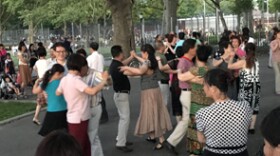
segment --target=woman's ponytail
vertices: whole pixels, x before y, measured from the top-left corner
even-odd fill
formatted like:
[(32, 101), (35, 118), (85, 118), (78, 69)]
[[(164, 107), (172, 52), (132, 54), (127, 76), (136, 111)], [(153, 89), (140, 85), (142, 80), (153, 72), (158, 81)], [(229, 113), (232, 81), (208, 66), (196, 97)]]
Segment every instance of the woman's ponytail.
[(63, 66), (59, 64), (54, 64), (52, 68), (45, 72), (42, 83), (41, 87), (44, 91), (46, 89), (47, 85), (52, 77), (56, 72), (61, 73), (63, 73), (65, 70)]

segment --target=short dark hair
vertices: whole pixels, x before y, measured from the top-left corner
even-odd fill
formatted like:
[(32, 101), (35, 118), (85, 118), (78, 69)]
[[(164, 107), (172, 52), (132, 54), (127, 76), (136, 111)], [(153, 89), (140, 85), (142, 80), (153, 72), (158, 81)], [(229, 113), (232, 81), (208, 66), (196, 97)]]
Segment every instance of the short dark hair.
[(184, 54), (182, 46), (178, 46), (175, 52), (178, 58), (181, 58)]
[(37, 53), (39, 57), (43, 57), (47, 55), (46, 49), (44, 48), (38, 48)]
[(245, 27), (242, 29), (243, 35), (249, 35), (250, 31), (248, 27)]
[(196, 40), (194, 39), (188, 39), (184, 41), (182, 48), (183, 48), (183, 52), (184, 54), (188, 53), (189, 50), (195, 47), (196, 43)]
[(81, 145), (77, 142), (75, 138), (69, 134), (65, 132), (60, 130), (61, 131), (54, 131), (52, 132), (43, 139), (37, 148), (35, 155), (36, 156), (49, 156), (53, 155), (58, 156), (82, 156), (83, 154)]
[(67, 60), (67, 68), (70, 70), (75, 70), (80, 72), (82, 68), (82, 67), (87, 66), (87, 62), (86, 58), (78, 54), (73, 54), (69, 56)]
[(192, 35), (193, 37), (198, 39), (199, 37), (200, 39), (201, 35), (199, 32), (193, 32)]
[(122, 53), (123, 53), (122, 47), (119, 45), (115, 45), (111, 47), (111, 54), (113, 58), (117, 57)]
[(179, 32), (178, 36), (180, 40), (184, 40), (185, 36), (185, 33), (183, 32)]
[(53, 48), (56, 52), (56, 48), (59, 47), (63, 47), (67, 52), (67, 50), (64, 43), (60, 42), (56, 42), (53, 46)]
[(210, 86), (214, 86), (218, 88), (219, 90), (225, 94), (227, 93), (229, 84), (231, 83), (233, 79), (231, 74), (227, 71), (224, 70), (220, 68), (214, 68), (216, 69), (209, 70), (204, 77), (204, 82)]
[(5, 46), (1, 43), (0, 42), (0, 47), (4, 47)]
[(280, 143), (280, 107), (277, 107), (277, 108), (273, 110), (265, 117), (261, 123), (260, 129), (262, 136), (263, 134), (264, 139), (268, 141), (273, 147), (277, 147)]
[(99, 46), (100, 45), (96, 42), (92, 42), (91, 44), (90, 42), (90, 48), (91, 48), (96, 51), (98, 50)]
[(206, 63), (208, 59), (212, 52), (212, 48), (211, 46), (201, 45), (202, 46), (198, 46), (196, 56), (197, 54), (197, 58), (201, 61)]
[(233, 36), (232, 35), (231, 40), (235, 39), (238, 40), (239, 46), (241, 44), (241, 40), (239, 36)]
[(38, 42), (37, 46), (38, 44), (38, 47), (44, 47), (42, 42)]
[(86, 53), (85, 49), (81, 48), (77, 50), (76, 53), (80, 55), (84, 55), (82, 56), (87, 57), (87, 53)]

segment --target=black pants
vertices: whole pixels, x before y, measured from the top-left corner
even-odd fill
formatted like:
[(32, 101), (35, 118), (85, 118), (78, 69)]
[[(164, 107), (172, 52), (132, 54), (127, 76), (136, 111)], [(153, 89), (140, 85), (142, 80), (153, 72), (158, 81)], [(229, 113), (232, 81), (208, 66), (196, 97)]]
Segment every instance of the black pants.
[(101, 116), (100, 123), (104, 123), (108, 121), (108, 113), (106, 109), (106, 104), (105, 100), (103, 96), (103, 93), (102, 95), (101, 104), (102, 108), (102, 112)]

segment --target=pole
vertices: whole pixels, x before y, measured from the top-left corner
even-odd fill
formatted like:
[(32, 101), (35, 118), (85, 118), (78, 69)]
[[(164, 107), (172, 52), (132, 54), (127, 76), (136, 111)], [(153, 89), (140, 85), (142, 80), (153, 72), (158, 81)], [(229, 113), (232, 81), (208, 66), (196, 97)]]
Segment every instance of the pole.
[(279, 17), (278, 10), (276, 13), (276, 17), (277, 27), (279, 27)]
[(100, 46), (100, 24), (98, 22), (98, 42)]
[(145, 45), (145, 21), (143, 17), (142, 19), (142, 36), (143, 42)]
[[(72, 38), (71, 38), (73, 45), (76, 45), (75, 44), (75, 39), (74, 35), (75, 37), (74, 30), (74, 23), (72, 21), (71, 25), (72, 33)], [(75, 51), (75, 46), (74, 46), (73, 47), (73, 51)]]
[(269, 0), (267, 0), (267, 24), (269, 27)]
[(261, 20), (264, 25), (264, 0), (262, 2), (261, 16)]
[(45, 40), (44, 36), (44, 32), (43, 23), (41, 23), (41, 35), (43, 40)]
[(172, 16), (170, 21), (171, 23), (170, 27), (171, 25), (170, 29), (171, 28), (170, 32), (174, 31), (173, 30), (173, 18)]
[(47, 38), (51, 37), (50, 36), (50, 29), (48, 27), (47, 32)]
[(205, 34), (206, 22), (206, 18), (205, 20), (206, 16), (206, 7), (205, 0), (203, 0), (204, 9), (203, 18), (203, 34)]
[(74, 38), (74, 23), (72, 21), (71, 26), (72, 34), (72, 38)]
[(217, 42), (219, 40), (218, 31), (219, 31), (218, 26), (219, 28), (219, 22), (218, 9), (216, 7), (216, 30)]
[(80, 32), (80, 36), (82, 39), (82, 24), (80, 22), (79, 26)]

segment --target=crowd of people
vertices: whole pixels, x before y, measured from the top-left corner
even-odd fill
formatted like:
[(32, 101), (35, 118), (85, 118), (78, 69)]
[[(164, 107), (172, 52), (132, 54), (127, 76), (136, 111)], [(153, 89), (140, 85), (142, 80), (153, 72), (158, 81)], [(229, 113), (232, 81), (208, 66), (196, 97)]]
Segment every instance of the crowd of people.
[[(48, 145), (51, 137), (57, 140), (58, 134), (62, 138), (68, 137), (70, 143), (86, 156), (104, 156), (101, 143), (98, 134), (98, 130), (102, 113), (107, 110), (100, 105), (105, 101), (101, 90), (109, 84), (109, 79), (111, 79), (114, 92), (114, 100), (119, 116), (118, 130), (116, 138), (116, 149), (126, 153), (134, 151), (130, 146), (134, 144), (127, 140), (130, 121), (130, 104), (129, 99), (131, 88), (129, 77), (140, 76), (141, 87), (139, 116), (133, 133), (137, 136), (147, 136), (146, 141), (154, 144), (153, 149), (160, 150), (164, 148), (177, 155), (176, 147), (187, 135), (187, 142), (186, 149), (190, 155), (229, 155), (244, 156), (248, 155), (247, 146), (248, 134), (254, 134), (256, 122), (260, 104), (260, 89), (261, 91), (259, 64), (256, 54), (256, 46), (248, 28), (244, 28), (240, 35), (233, 31), (225, 31), (220, 39), (218, 51), (213, 52), (212, 48), (200, 39), (200, 33), (194, 32), (192, 36), (186, 36), (183, 32), (167, 34), (163, 37), (158, 35), (153, 43), (141, 45), (141, 56), (137, 55), (135, 51), (131, 51), (129, 57), (125, 59), (125, 53), (120, 45), (111, 46), (112, 61), (109, 68), (109, 72), (104, 71), (104, 56), (98, 52), (99, 46), (96, 42), (90, 43), (90, 55), (82, 48), (72, 54), (65, 43), (57, 42), (50, 47), (50, 58), (47, 60), (47, 51), (41, 42), (36, 46), (31, 44), (28, 51), (24, 42), (20, 42), (18, 49), (19, 74), (14, 70), (5, 66), (5, 73), (14, 78), (20, 78), (20, 89), (18, 93), (24, 93), (24, 88), (31, 83), (33, 87), (32, 93), (37, 94), (37, 105), (33, 122), (39, 125), (41, 124), (38, 118), (41, 107), (47, 103), (47, 112), (40, 130), (39, 135), (47, 136), (38, 148), (37, 154), (47, 150), (43, 147)], [(280, 94), (279, 85), (279, 65), (280, 47), (278, 43), (280, 38), (279, 31), (275, 29), (274, 39), (271, 43), (272, 59), (276, 77), (276, 94)], [(167, 108), (168, 104), (172, 106), (172, 115), (176, 117), (177, 124), (170, 136), (165, 136), (166, 132), (172, 130), (171, 116)], [(263, 125), (261, 131), (266, 139), (265, 143), (279, 146), (279, 142), (274, 142)], [(12, 61), (10, 55), (3, 50), (4, 46), (0, 45), (1, 56), (6, 56), (5, 60), (0, 59), (5, 65)], [(141, 63), (141, 67), (131, 67), (127, 65), (135, 59)], [(37, 73), (37, 80), (32, 82), (31, 72)], [(265, 125), (271, 122), (267, 119), (262, 123)], [(64, 133), (69, 132), (71, 137)], [(56, 133), (57, 130), (65, 130)]]

